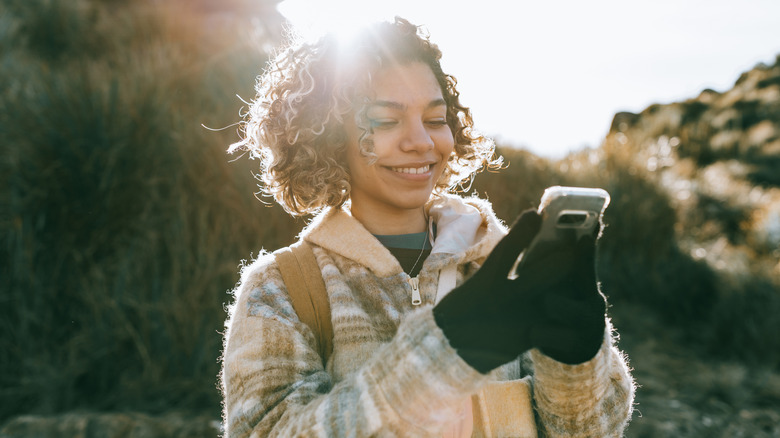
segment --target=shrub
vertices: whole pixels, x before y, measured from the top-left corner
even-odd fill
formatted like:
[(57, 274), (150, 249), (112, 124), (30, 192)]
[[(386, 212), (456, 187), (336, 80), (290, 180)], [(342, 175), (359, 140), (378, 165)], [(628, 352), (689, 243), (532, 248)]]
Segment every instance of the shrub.
[[(762, 260), (752, 260), (753, 272), (736, 272), (716, 254), (706, 258), (694, 258), (691, 254), (691, 243), (697, 239), (712, 238), (709, 234), (697, 229), (704, 221), (717, 223), (718, 236), (735, 245), (746, 245), (745, 223), (748, 213), (736, 193), (720, 193), (718, 200), (703, 192), (692, 193), (693, 205), (684, 207), (669, 198), (668, 179), (665, 187), (659, 174), (647, 171), (639, 160), (638, 146), (620, 133), (608, 137), (601, 149), (571, 155), (557, 164), (559, 170), (565, 170), (563, 180), (568, 185), (603, 187), (611, 193), (612, 202), (605, 213), (606, 230), (600, 242), (599, 275), (604, 290), (618, 312), (623, 301), (636, 303), (656, 313), (661, 319), (683, 333), (691, 349), (723, 358), (736, 359), (742, 357), (773, 367), (780, 365), (780, 360), (774, 334), (780, 324), (777, 310), (780, 306), (780, 285), (764, 267), (771, 269), (773, 265)], [(772, 256), (761, 252), (761, 248), (753, 248), (749, 251), (735, 250), (727, 253), (745, 254), (747, 258)], [(724, 263), (726, 269), (717, 267)]]
[(482, 172), (476, 177), (472, 188), (479, 196), (487, 198), (493, 201), (493, 206), (497, 215), (509, 224), (524, 210), (538, 207), (539, 201), (545, 188), (560, 183), (560, 179), (553, 170), (548, 160), (537, 157), (527, 151), (498, 146), (497, 150), (498, 154), (504, 157), (504, 168), (498, 171)]
[[(238, 263), (264, 248), (273, 249), (291, 242), (304, 223), (291, 220), (280, 208), (257, 202), (251, 194), (258, 190), (251, 173), (254, 163), (225, 156), (226, 146), (237, 138), (230, 130), (212, 132), (199, 125), (221, 128), (236, 121), (239, 103), (234, 94), (250, 96), (253, 80), (265, 58), (237, 41), (224, 41), (190, 16), (178, 20), (160, 18), (154, 2), (103, 1), (99, 6), (85, 0), (3, 0), (0, 18), (0, 178), (0, 421), (18, 413), (51, 413), (74, 409), (161, 411), (191, 409), (219, 415), (219, 395), (216, 385), (226, 295), (238, 278)], [(655, 106), (626, 122), (626, 132), (612, 134), (601, 149), (580, 152), (556, 163), (510, 147), (499, 148), (509, 166), (499, 173), (483, 173), (474, 181), (473, 190), (492, 201), (499, 217), (510, 223), (523, 210), (537, 206), (544, 188), (555, 184), (605, 187), (613, 197), (605, 218), (608, 227), (601, 242), (599, 275), (612, 303), (632, 302), (661, 316), (667, 323), (686, 332), (692, 345), (717, 355), (778, 364), (779, 285), (762, 271), (734, 277), (712, 268), (706, 259), (693, 259), (681, 244), (698, 215), (680, 214), (659, 177), (636, 162), (640, 144), (656, 135), (678, 135), (682, 143), (693, 140), (690, 156), (708, 161), (705, 128), (679, 127), (679, 105), (666, 114), (667, 107)], [(718, 205), (719, 199), (700, 197), (716, 214), (734, 242), (742, 242), (743, 210)], [(777, 162), (762, 154), (753, 161), (753, 182), (776, 187)], [(644, 119), (659, 116), (657, 125)], [(62, 30), (55, 39), (50, 29)]]
[[(237, 280), (238, 262), (263, 248), (273, 248), (290, 242), (302, 224), (290, 221), (280, 208), (266, 208), (251, 196), (256, 187), (247, 163), (230, 163), (224, 151), (231, 140), (226, 132), (212, 133), (199, 125), (226, 126), (239, 103), (233, 96), (237, 90), (251, 91), (252, 79), (263, 59), (242, 45), (219, 55), (188, 52), (165, 40), (164, 30), (130, 7), (121, 13), (123, 25), (157, 32), (143, 34), (144, 42), (133, 41), (134, 50), (107, 53), (100, 58), (74, 51), (71, 43), (43, 50), (44, 43), (27, 40), (28, 51), (18, 49), (0, 73), (4, 87), (0, 104), (0, 187), (2, 212), (0, 218), (0, 284), (3, 300), (0, 312), (0, 419), (21, 412), (50, 413), (74, 408), (159, 410), (168, 409), (206, 409), (218, 415), (219, 394), (215, 387), (227, 292)], [(62, 11), (75, 14), (64, 1), (37, 1), (48, 21)], [(98, 14), (95, 19), (71, 20), (73, 34), (91, 32), (92, 23), (106, 18)], [(129, 30), (91, 36), (95, 44), (116, 44), (111, 38), (135, 34)], [(18, 39), (37, 32), (27, 24), (19, 26)], [(84, 14), (98, 13), (85, 7)]]
[(712, 311), (710, 320), (701, 326), (700, 336), (710, 353), (728, 359), (762, 365), (769, 364), (776, 369), (780, 367), (780, 338), (775, 334), (780, 333), (780, 299), (777, 285), (766, 279), (759, 276), (752, 276), (745, 281), (736, 282), (725, 279), (730, 283), (723, 291)]

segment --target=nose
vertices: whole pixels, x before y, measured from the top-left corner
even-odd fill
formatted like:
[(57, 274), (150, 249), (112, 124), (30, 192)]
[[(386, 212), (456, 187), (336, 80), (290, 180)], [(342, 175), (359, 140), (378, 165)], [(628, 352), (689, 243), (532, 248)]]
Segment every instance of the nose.
[(419, 121), (407, 124), (407, 127), (403, 141), (401, 143), (401, 150), (408, 152), (425, 152), (434, 148), (434, 142), (423, 121)]

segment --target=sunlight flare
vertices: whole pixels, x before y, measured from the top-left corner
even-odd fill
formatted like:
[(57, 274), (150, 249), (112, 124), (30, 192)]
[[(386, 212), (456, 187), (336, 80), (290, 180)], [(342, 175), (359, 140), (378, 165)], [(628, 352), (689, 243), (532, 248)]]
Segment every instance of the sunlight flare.
[(393, 15), (388, 8), (373, 3), (356, 0), (337, 0), (325, 2), (308, 0), (284, 0), (278, 6), (279, 11), (294, 25), (293, 31), (301, 37), (307, 40), (314, 40), (326, 34), (332, 34), (343, 41), (351, 40), (356, 35), (360, 28), (368, 22), (393, 19)]

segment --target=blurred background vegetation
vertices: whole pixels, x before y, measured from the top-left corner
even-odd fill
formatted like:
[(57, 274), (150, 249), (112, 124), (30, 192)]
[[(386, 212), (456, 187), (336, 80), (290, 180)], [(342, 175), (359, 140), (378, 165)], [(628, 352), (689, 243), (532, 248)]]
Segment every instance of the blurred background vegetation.
[(233, 1), (214, 11), (207, 2), (47, 0), (3, 1), (0, 25), (2, 46), (0, 117), (1, 254), (0, 357), (0, 418), (27, 412), (53, 413), (76, 408), (103, 409), (137, 409), (153, 413), (173, 408), (218, 410), (219, 400), (215, 380), (227, 292), (237, 280), (238, 264), (264, 247), (273, 248), (290, 240), (299, 224), (289, 221), (279, 208), (266, 206), (252, 197), (256, 187), (249, 160), (234, 160), (225, 153), (228, 144), (236, 139), (236, 129), (213, 132), (200, 125), (223, 128), (237, 121), (242, 104), (236, 94), (251, 98), (254, 79), (266, 60), (261, 44), (266, 41), (243, 14), (263, 15), (263, 7), (273, 10), (273, 4)]
[[(256, 162), (226, 155), (226, 147), (237, 138), (235, 125), (244, 100), (253, 97), (253, 83), (282, 32), (275, 0), (166, 0), (0, 0), (0, 247), (0, 425), (24, 414), (49, 416), (71, 412), (132, 412), (159, 417), (173, 411), (219, 419), (218, 362), (228, 293), (238, 279), (239, 264), (261, 251), (290, 244), (305, 222), (288, 218), (278, 206), (257, 200)], [(740, 77), (733, 89), (723, 93), (707, 90), (689, 101), (649, 107), (640, 114), (618, 113), (603, 145), (553, 161), (505, 145), (499, 148), (510, 166), (500, 172), (480, 174), (471, 190), (492, 200), (499, 216), (509, 222), (521, 211), (536, 204), (544, 188), (557, 184), (604, 187), (612, 194), (600, 256), (599, 273), (640, 384), (639, 407), (644, 416), (665, 416), (667, 424), (635, 419), (632, 436), (697, 435), (728, 428), (736, 420), (755, 425), (756, 435), (778, 433), (780, 398), (780, 118), (780, 58), (773, 66), (760, 65)], [(686, 397), (674, 385), (691, 379), (681, 368), (720, 377), (714, 382), (695, 381)], [(697, 411), (695, 419), (676, 419), (666, 411), (681, 411), (681, 406)]]

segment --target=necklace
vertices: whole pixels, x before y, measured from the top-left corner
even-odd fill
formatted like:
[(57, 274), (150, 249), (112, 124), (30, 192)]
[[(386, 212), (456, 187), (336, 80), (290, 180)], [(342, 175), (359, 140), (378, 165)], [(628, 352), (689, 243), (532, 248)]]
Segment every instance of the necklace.
[[(417, 276), (408, 278), (408, 281), (412, 289), (412, 305), (416, 306), (422, 303), (421, 295), (419, 289), (419, 273)], [(409, 272), (413, 272), (419, 262), (421, 258), (424, 253), (426, 244), (429, 236), (430, 224), (428, 224), (420, 253), (415, 263)]]
[(429, 234), (429, 229), (427, 226), (425, 235), (423, 241), (421, 250), (419, 255), (409, 272), (414, 272), (415, 269), (425, 251), (426, 244), (428, 240)]

